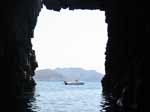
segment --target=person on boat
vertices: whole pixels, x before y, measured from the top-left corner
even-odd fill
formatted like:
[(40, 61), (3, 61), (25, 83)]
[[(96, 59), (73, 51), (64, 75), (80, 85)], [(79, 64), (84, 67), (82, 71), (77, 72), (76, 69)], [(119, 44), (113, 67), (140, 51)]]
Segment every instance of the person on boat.
[(75, 82), (78, 82), (78, 80), (75, 80)]

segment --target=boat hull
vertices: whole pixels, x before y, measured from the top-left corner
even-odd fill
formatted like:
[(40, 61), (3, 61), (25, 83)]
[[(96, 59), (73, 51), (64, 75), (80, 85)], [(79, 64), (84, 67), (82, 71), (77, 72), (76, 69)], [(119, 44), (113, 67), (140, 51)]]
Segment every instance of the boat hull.
[(84, 85), (84, 83), (82, 82), (64, 82), (66, 86), (67, 85)]

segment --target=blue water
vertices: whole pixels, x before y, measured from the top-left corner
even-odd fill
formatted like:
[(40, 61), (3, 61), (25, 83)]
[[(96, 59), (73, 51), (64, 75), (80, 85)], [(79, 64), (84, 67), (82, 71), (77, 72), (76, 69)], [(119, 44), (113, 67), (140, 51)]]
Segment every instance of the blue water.
[(101, 106), (100, 108), (101, 96), (101, 90), (102, 90), (100, 82), (85, 82), (85, 85), (64, 85), (64, 83), (60, 81), (61, 82), (49, 81), (37, 81), (36, 89), (35, 92), (34, 99), (31, 103), (30, 101), (30, 109), (34, 112), (100, 112)]

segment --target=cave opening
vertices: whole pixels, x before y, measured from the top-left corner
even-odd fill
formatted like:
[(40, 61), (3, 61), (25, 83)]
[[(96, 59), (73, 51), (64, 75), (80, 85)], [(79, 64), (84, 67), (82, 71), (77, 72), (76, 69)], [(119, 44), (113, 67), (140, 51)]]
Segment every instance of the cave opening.
[(37, 24), (34, 31), (34, 37), (32, 40), (33, 48), (36, 52), (36, 57), (38, 62), (38, 66), (37, 70), (42, 69), (50, 68), (65, 67), (79, 67), (87, 69), (92, 69), (97, 71), (103, 74), (105, 74), (105, 65), (104, 67), (105, 59), (105, 55), (107, 39), (107, 25), (105, 22), (105, 16), (103, 11), (97, 10), (75, 10), (71, 11), (67, 9), (63, 9), (59, 12), (48, 10), (44, 7), (40, 13), (39, 18), (38, 16)]
[[(100, 81), (105, 74), (105, 54), (107, 39), (107, 25), (105, 22), (105, 15), (103, 11), (97, 10), (77, 10), (69, 11), (68, 9), (64, 9), (59, 12), (48, 10), (44, 6), (38, 18), (36, 26), (34, 32), (34, 37), (32, 40), (33, 48), (35, 51), (37, 61), (39, 66), (35, 72), (35, 79), (37, 84), (36, 89), (37, 99), (41, 99), (40, 106), (37, 101), (37, 105), (32, 105), (39, 107), (34, 109), (40, 109), (44, 111), (45, 108), (42, 107), (43, 104), (47, 104), (46, 108), (52, 111), (51, 109), (55, 109), (58, 111), (61, 109), (63, 109), (67, 112), (69, 108), (73, 111), (75, 109), (71, 107), (77, 106), (79, 111), (84, 111), (87, 107), (82, 104), (82, 101), (89, 105), (93, 102), (93, 108), (91, 105), (89, 111), (99, 111), (101, 107), (97, 107), (100, 102), (100, 92), (102, 89)], [(71, 81), (76, 79), (86, 82), (85, 86), (69, 87), (70, 91), (68, 91), (66, 87), (62, 87), (62, 80), (66, 80)], [(61, 102), (61, 105), (67, 106), (66, 102), (68, 102), (70, 102), (66, 99), (72, 98), (71, 106), (66, 107), (62, 108), (63, 107), (57, 108), (57, 109), (52, 106), (58, 106), (59, 104), (58, 102), (48, 107), (49, 102), (53, 102), (58, 96), (58, 100), (67, 100), (65, 102)], [(83, 97), (88, 96), (88, 97), (79, 101), (79, 104), (75, 105), (73, 100), (79, 100), (79, 97)], [(76, 94), (77, 88), (83, 89), (83, 92)], [(65, 93), (60, 91), (54, 89), (60, 89), (64, 88)], [(59, 98), (64, 94), (68, 94), (63, 98)], [(91, 90), (86, 87), (91, 87), (95, 88), (95, 90), (91, 89)], [(90, 97), (93, 97), (93, 100), (89, 103)], [(70, 97), (71, 93), (76, 97)], [(47, 100), (42, 97), (47, 97)], [(56, 97), (49, 97), (56, 95)], [(87, 77), (83, 76), (87, 74)], [(93, 76), (88, 74), (93, 74)], [(57, 87), (61, 86), (61, 88)], [(73, 90), (74, 92), (70, 92)]]

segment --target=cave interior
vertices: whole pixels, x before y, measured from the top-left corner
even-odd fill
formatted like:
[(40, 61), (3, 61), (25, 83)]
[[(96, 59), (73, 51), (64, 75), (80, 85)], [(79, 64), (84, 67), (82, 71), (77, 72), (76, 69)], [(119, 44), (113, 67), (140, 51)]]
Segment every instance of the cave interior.
[[(5, 96), (5, 101), (2, 101), (4, 105), (11, 105), (18, 99), (23, 97), (26, 92), (33, 90), (36, 84), (33, 78), (35, 69), (38, 67), (38, 63), (36, 60), (35, 52), (32, 48), (31, 38), (34, 38), (34, 31), (40, 11), (41, 11), (44, 4), (48, 10), (52, 10), (59, 11), (63, 9), (69, 8), (69, 10), (82, 9), (82, 10), (87, 9), (91, 10), (98, 9), (101, 11), (105, 11), (106, 20), (105, 21), (108, 26), (107, 28), (108, 38), (105, 55), (106, 55), (105, 68), (106, 73), (105, 76), (101, 82), (103, 87), (103, 94), (108, 95), (113, 97), (114, 102), (121, 101), (122, 103), (121, 108), (124, 108), (124, 112), (144, 112), (145, 104), (144, 100), (146, 96), (144, 87), (146, 86), (143, 81), (147, 77), (148, 67), (147, 69), (148, 59), (148, 36), (150, 32), (150, 23), (148, 15), (149, 7), (147, 1), (139, 2), (135, 0), (132, 1), (128, 0), (123, 1), (117, 0), (16, 0), (12, 1), (4, 0), (5, 7), (2, 8), (2, 26), (0, 42), (0, 53), (1, 75), (2, 79), (1, 84), (2, 96)], [(6, 103), (3, 102), (7, 101)]]

